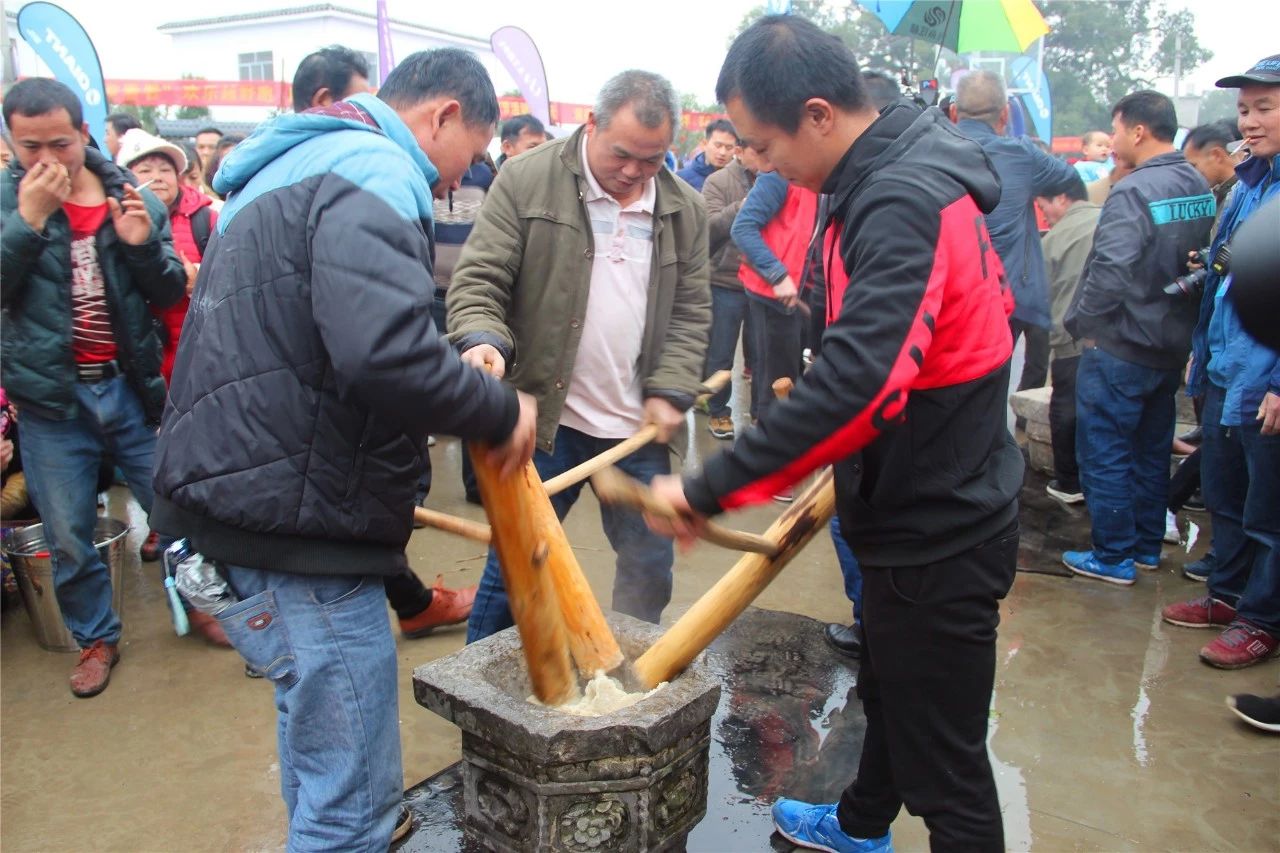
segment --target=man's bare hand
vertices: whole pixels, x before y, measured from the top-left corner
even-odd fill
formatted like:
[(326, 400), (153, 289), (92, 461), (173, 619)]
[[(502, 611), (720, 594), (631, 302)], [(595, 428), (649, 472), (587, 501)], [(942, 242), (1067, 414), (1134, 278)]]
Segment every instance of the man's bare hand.
[(789, 310), (795, 309), (799, 302), (799, 292), (795, 283), (789, 275), (773, 286), (773, 291), (775, 296), (783, 306)]
[(191, 262), (180, 249), (177, 253), (187, 276), (186, 292), (188, 297), (192, 295), (197, 277), (198, 277), (199, 265)]
[(71, 181), (67, 169), (60, 164), (40, 161), (23, 177), (18, 188), (18, 212), (22, 219), (36, 232), (43, 232), (48, 217), (58, 210), (71, 194)]
[(1263, 398), (1258, 411), (1257, 420), (1262, 421), (1261, 430), (1261, 435), (1273, 435), (1280, 434), (1280, 395), (1269, 392)]
[(692, 547), (706, 523), (706, 519), (691, 508), (685, 495), (682, 478), (678, 475), (661, 475), (653, 478), (650, 488), (654, 497), (660, 502), (664, 502), (672, 506), (678, 514), (676, 518), (663, 517), (645, 513), (645, 520), (652, 531), (659, 535), (675, 539), (684, 551)]
[(531, 459), (536, 446), (537, 404), (533, 397), (523, 392), (518, 392), (519, 412), (517, 423), (506, 442), (491, 449), (488, 454), (490, 462), (500, 466), (500, 476), (506, 478), (517, 472)]
[(115, 232), (120, 241), (128, 245), (138, 246), (144, 244), (150, 237), (152, 230), (152, 223), (140, 192), (131, 185), (125, 185), (123, 204), (112, 197), (108, 197), (107, 201)]
[(494, 377), (500, 379), (505, 376), (505, 359), (497, 348), (489, 344), (480, 344), (469, 348), (462, 353), (461, 357), (464, 362), (478, 369), (484, 370), (488, 369)]
[(647, 397), (644, 402), (645, 423), (656, 425), (658, 431), (657, 442), (661, 444), (668, 444), (676, 430), (686, 422), (686, 416), (665, 399), (658, 397)]
[(0, 472), (7, 469), (14, 456), (14, 445), (12, 441), (8, 439), (0, 439)]

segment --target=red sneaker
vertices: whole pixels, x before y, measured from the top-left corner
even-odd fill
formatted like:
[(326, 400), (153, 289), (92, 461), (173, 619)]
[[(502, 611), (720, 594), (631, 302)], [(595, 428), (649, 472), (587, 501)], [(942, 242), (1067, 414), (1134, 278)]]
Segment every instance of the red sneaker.
[(1280, 647), (1280, 639), (1242, 620), (1236, 620), (1226, 630), (1200, 651), (1200, 659), (1212, 666), (1224, 669), (1240, 669), (1260, 662), (1275, 655)]
[(1207, 628), (1230, 625), (1235, 620), (1236, 612), (1235, 608), (1210, 596), (1204, 596), (1200, 598), (1165, 606), (1162, 610), (1162, 619), (1166, 622), (1178, 626), (1194, 628)]
[(160, 556), (160, 543), (159, 534), (151, 530), (141, 547), (139, 553), (140, 557), (143, 562), (156, 562)]
[(215, 646), (231, 649), (232, 645), (221, 626), (215, 617), (193, 609), (188, 612), (188, 620), (192, 629), (209, 643)]
[(437, 627), (459, 624), (466, 621), (470, 615), (477, 591), (477, 585), (455, 590), (445, 589), (443, 575), (438, 575), (435, 584), (432, 588), (432, 601), (426, 608), (414, 616), (398, 619), (402, 634), (407, 638), (420, 638), (428, 635)]
[(120, 656), (116, 644), (107, 644), (100, 640), (89, 647), (81, 650), (79, 661), (71, 673), (70, 680), (71, 691), (76, 697), (85, 698), (94, 696), (104, 691), (109, 682), (111, 669), (118, 661)]

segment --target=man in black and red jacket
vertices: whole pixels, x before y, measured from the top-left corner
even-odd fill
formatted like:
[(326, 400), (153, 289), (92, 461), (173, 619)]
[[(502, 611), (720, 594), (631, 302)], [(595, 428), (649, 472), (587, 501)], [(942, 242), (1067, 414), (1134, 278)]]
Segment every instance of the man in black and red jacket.
[(781, 800), (773, 806), (775, 825), (793, 843), (836, 851), (890, 850), (889, 827), (903, 804), (927, 823), (934, 848), (1003, 850), (1001, 815), (985, 746), (1000, 602), (1013, 581), (1018, 541), (1017, 494), (1023, 479), (1023, 459), (1007, 430), (1005, 408), (1012, 343), (1007, 320), (1013, 302), (982, 217), (1000, 200), (1000, 182), (979, 146), (955, 132), (940, 112), (898, 103), (879, 115), (866, 97), (855, 60), (843, 43), (796, 16), (760, 19), (734, 41), (720, 74), (716, 92), (744, 139), (792, 182), (832, 196), (824, 255), (828, 276), (828, 319), (818, 359), (787, 401), (779, 402), (727, 452), (709, 460), (699, 474), (655, 480), (654, 491), (684, 511), (687, 522), (650, 522), (661, 532), (688, 538), (706, 515), (764, 501), (824, 465), (835, 464), (839, 521), (864, 570), (864, 648), (858, 686), (868, 723), (858, 775), (837, 806)]

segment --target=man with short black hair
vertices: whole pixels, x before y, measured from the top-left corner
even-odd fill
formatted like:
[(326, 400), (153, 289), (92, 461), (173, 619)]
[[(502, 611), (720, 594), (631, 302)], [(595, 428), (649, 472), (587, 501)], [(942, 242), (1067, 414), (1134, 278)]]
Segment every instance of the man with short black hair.
[(140, 129), (141, 125), (136, 117), (127, 113), (118, 112), (107, 115), (104, 143), (105, 148), (109, 155), (110, 159), (114, 160), (119, 151), (121, 138), (131, 129)]
[[(682, 448), (685, 414), (700, 392), (710, 318), (707, 219), (701, 196), (664, 167), (665, 154), (680, 123), (679, 103), (668, 80), (650, 72), (629, 69), (605, 82), (586, 124), (566, 138), (550, 142), (509, 161), (494, 180), (454, 272), (447, 298), (449, 332), (470, 364), (487, 367), (538, 398), (538, 450), (533, 459), (540, 478), (547, 480), (618, 444), (649, 423), (657, 427), (658, 440), (617, 462), (619, 469), (644, 482), (670, 471), (670, 447)], [(671, 598), (673, 554), (671, 543), (647, 530), (638, 511), (602, 504), (602, 524), (617, 557), (612, 609), (655, 623)], [(496, 553), (491, 549), (468, 625), (470, 643), (513, 625)], [(581, 482), (550, 499), (559, 518), (565, 517), (581, 494)]]
[(208, 126), (199, 130), (195, 135), (195, 145), (203, 169), (207, 176), (211, 158), (214, 153), (219, 141), (224, 136), (218, 127)]
[(1102, 210), (1090, 256), (1063, 325), (1083, 346), (1077, 377), (1077, 452), (1082, 486), (1092, 522), (1092, 550), (1065, 551), (1062, 562), (1076, 574), (1122, 585), (1136, 583), (1136, 567), (1154, 571), (1159, 565), (1169, 492), (1169, 456), (1175, 423), (1174, 397), (1186, 362), (1196, 317), (1196, 301), (1168, 296), (1163, 288), (1184, 272), (1187, 254), (1203, 245), (1213, 221), (1215, 203), (1206, 181), (1172, 145), (1178, 125), (1172, 100), (1158, 92), (1140, 91), (1121, 98), (1113, 108), (1113, 149), (1117, 165), (1130, 166), (1135, 171), (1113, 187)]
[(196, 550), (214, 562), (239, 601), (216, 615), (244, 660), (274, 683), (278, 711), (280, 782), (289, 817), (288, 849), (386, 850), (396, 821), (403, 783), (399, 742), (396, 656), (382, 584), (407, 566), (404, 549), (412, 531), (414, 490), (428, 433), (454, 434), (491, 444), (507, 475), (522, 467), (533, 451), (535, 406), (493, 378), (464, 365), (432, 323), (432, 196), (443, 196), (484, 153), (496, 125), (499, 105), (487, 72), (469, 50), (442, 49), (405, 56), (375, 96), (363, 92), (318, 111), (277, 117), (228, 154), (215, 178), (216, 188), (229, 196), (217, 222), (217, 249), (205, 263), (180, 346), (157, 452), (154, 527), (187, 536)]
[(22, 411), (18, 426), (27, 483), (44, 527), (53, 566), (54, 588), (63, 619), (82, 651), (70, 679), (72, 694), (84, 698), (106, 689), (112, 668), (119, 659), (120, 615), (113, 610), (110, 573), (94, 543), (97, 474), (103, 457), (112, 455), (144, 512), (152, 509), (151, 475), (156, 445), (155, 431), (165, 400), (160, 341), (149, 307), (167, 308), (184, 297), (187, 276), (174, 249), (165, 205), (149, 190), (136, 190), (132, 177), (91, 147), (79, 99), (69, 87), (50, 79), (32, 78), (17, 83), (4, 95), (3, 114), (18, 156), (0, 176), (0, 239), (3, 245), (0, 303), (5, 311), (3, 370), (5, 390)]
[(1050, 227), (1042, 242), (1051, 299), (1052, 327), (1049, 334), (1052, 395), (1050, 399), (1049, 416), (1055, 477), (1045, 487), (1049, 495), (1069, 504), (1081, 503), (1084, 499), (1079, 482), (1079, 469), (1076, 457), (1076, 377), (1082, 347), (1064, 330), (1063, 321), (1074, 295), (1092, 245), (1101, 207), (1088, 201), (1087, 190), (1079, 175), (1072, 175), (1066, 184), (1038, 197), (1036, 202)]
[(502, 124), (500, 139), (501, 154), (497, 162), (499, 168), (509, 159), (534, 148), (547, 141), (547, 132), (541, 121), (533, 114), (524, 114), (507, 120)]
[(1015, 306), (1010, 324), (1015, 343), (1020, 335), (1026, 337), (1025, 362), (1017, 389), (1041, 388), (1047, 379), (1049, 355), (1048, 330), (1051, 324), (1048, 287), (1034, 206), (1034, 197), (1066, 184), (1074, 172), (1071, 166), (1039, 149), (1028, 137), (1012, 138), (1004, 135), (1009, 122), (1009, 105), (1003, 79), (989, 70), (972, 71), (960, 79), (950, 114), (960, 132), (973, 139), (984, 149), (1001, 180), (1001, 193), (998, 207), (987, 215), (985, 220), (1014, 296)]
[(887, 73), (875, 70), (866, 70), (861, 73), (862, 79), (868, 98), (877, 110), (881, 110), (903, 97), (901, 87), (897, 80)]
[(1224, 120), (1198, 126), (1188, 132), (1183, 143), (1183, 153), (1188, 162), (1202, 174), (1211, 187), (1217, 203), (1218, 214), (1215, 220), (1215, 233), (1226, 205), (1227, 197), (1237, 182), (1236, 167), (1243, 159), (1243, 154), (1234, 150), (1242, 138), (1236, 123)]
[(351, 49), (338, 45), (331, 45), (306, 56), (298, 66), (292, 82), (293, 111), (299, 112), (318, 107), (327, 107), (335, 101), (340, 101), (357, 92), (368, 92), (370, 88), (368, 64), (362, 55)]
[(700, 192), (707, 177), (728, 164), (733, 158), (739, 143), (737, 135), (731, 122), (725, 119), (717, 119), (708, 125), (705, 132), (705, 141), (703, 150), (680, 170), (675, 173)]
[(1018, 541), (1017, 496), (1023, 477), (1023, 458), (1006, 427), (1005, 408), (1012, 343), (1006, 316), (1012, 304), (981, 216), (999, 200), (1000, 183), (979, 146), (953, 129), (939, 112), (902, 100), (879, 113), (867, 97), (854, 58), (842, 41), (799, 16), (766, 16), (734, 40), (716, 88), (741, 136), (790, 182), (832, 196), (831, 220), (822, 224), (827, 283), (826, 328), (816, 360), (787, 400), (780, 400), (727, 451), (706, 460), (701, 473), (655, 479), (653, 491), (686, 514), (685, 524), (651, 519), (650, 525), (687, 540), (704, 516), (763, 501), (824, 465), (834, 464), (837, 508), (843, 533), (863, 566), (863, 650), (857, 688), (868, 720), (858, 775), (836, 806), (780, 800), (773, 807), (774, 826), (795, 844), (834, 852), (890, 850), (889, 827), (903, 806), (926, 821), (934, 849), (1004, 850), (1001, 815), (986, 745), (999, 603), (1014, 579)]

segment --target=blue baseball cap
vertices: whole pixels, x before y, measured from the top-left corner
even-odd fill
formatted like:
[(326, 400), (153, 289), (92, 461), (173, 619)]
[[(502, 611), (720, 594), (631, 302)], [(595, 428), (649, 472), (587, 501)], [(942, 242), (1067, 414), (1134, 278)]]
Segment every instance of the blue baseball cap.
[(1243, 74), (1230, 76), (1218, 80), (1215, 85), (1219, 88), (1240, 88), (1251, 84), (1280, 85), (1280, 53), (1260, 60), (1250, 69)]

